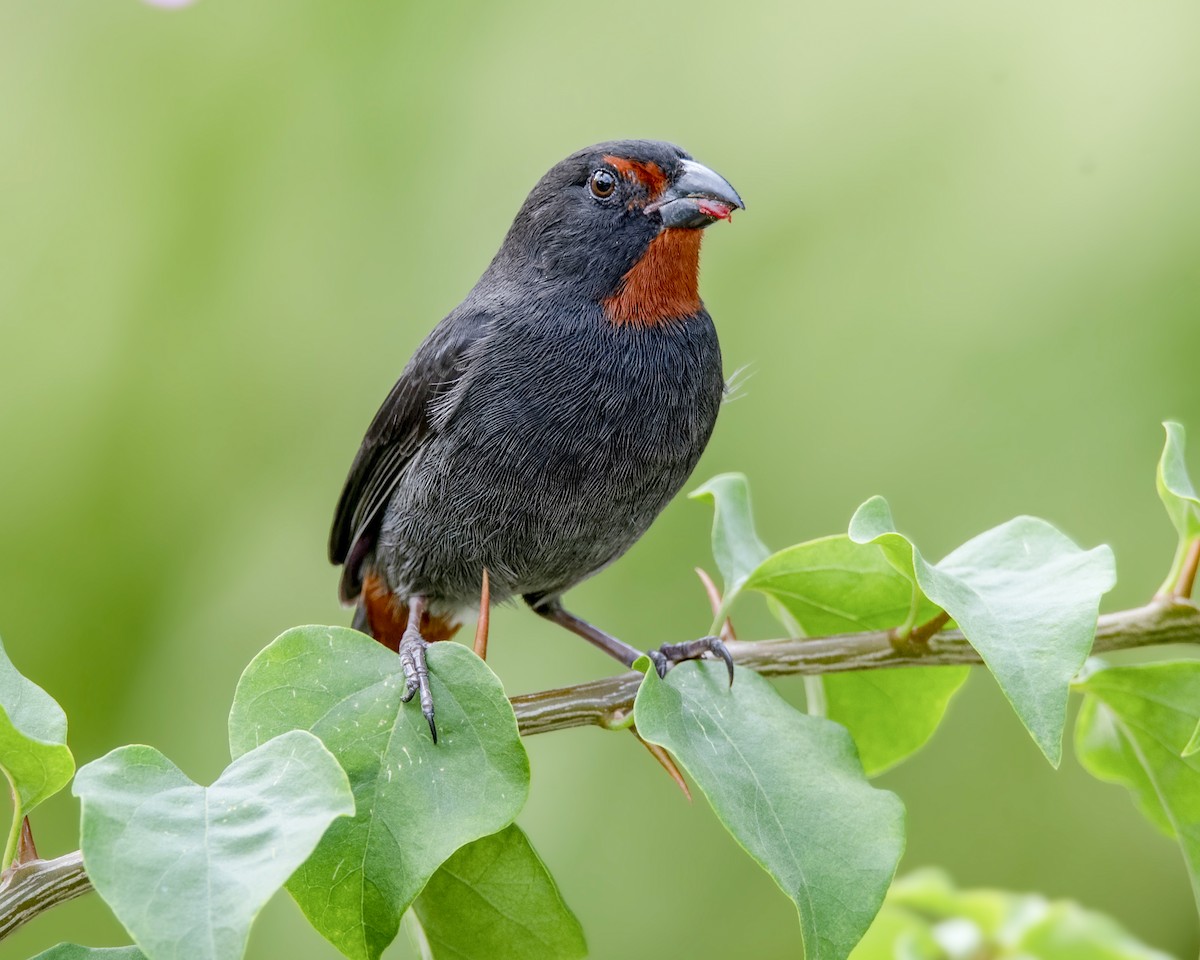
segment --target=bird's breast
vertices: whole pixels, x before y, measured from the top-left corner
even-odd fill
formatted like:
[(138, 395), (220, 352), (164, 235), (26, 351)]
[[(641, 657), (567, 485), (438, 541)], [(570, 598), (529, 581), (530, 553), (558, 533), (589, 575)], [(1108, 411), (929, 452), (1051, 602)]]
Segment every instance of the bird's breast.
[(713, 429), (723, 389), (719, 346), (708, 314), (702, 312), (684, 324), (615, 328), (602, 316), (498, 329), (473, 362), (453, 411), (422, 450), (395, 493), (379, 544), (397, 566), (393, 579), (435, 594), (478, 588), (480, 565), (489, 567), (495, 596), (564, 588), (609, 562), (637, 539), (690, 475)]

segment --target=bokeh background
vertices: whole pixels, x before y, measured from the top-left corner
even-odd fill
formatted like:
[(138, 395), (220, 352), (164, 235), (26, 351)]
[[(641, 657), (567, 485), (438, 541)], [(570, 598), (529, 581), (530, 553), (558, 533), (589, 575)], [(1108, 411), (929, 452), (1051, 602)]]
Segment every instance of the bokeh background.
[[(483, 270), (528, 188), (560, 156), (601, 138), (644, 135), (678, 141), (737, 185), (750, 210), (708, 232), (702, 290), (722, 335), (727, 368), (749, 367), (744, 396), (727, 407), (696, 478), (735, 469), (751, 476), (762, 535), (775, 547), (839, 530), (869, 494), (887, 495), (900, 525), (933, 557), (1018, 512), (1048, 517), (1084, 545), (1113, 544), (1122, 576), (1106, 607), (1141, 603), (1166, 575), (1174, 538), (1152, 486), (1163, 417), (1181, 418), (1200, 439), (1200, 5), (1126, 0), (708, 3), (341, 3), (330, 0), (205, 0), (171, 11), (128, 0), (0, 0), (0, 630), (13, 660), (63, 703), (80, 763), (127, 742), (150, 742), (206, 783), (227, 763), (224, 720), (241, 667), (282, 629), (304, 622), (346, 622), (324, 554), (328, 519), (362, 431), (412, 349)], [(1190, 888), (1177, 849), (1142, 820), (1120, 789), (1092, 782), (1069, 757), (1051, 771), (985, 675), (974, 676), (926, 752), (881, 780), (908, 803), (911, 834), (902, 869), (942, 865), (961, 883), (1043, 891), (1110, 912), (1150, 943), (1186, 958), (1200, 947)], [(531, 739), (534, 793), (521, 819), (585, 925), (595, 956), (794, 957), (800, 950), (792, 906), (719, 828), (702, 801), (689, 806), (631, 737), (584, 730)], [(680, 498), (627, 558), (573, 594), (575, 609), (639, 646), (698, 635), (709, 616), (691, 567), (708, 562), (708, 509)], [(492, 663), (514, 693), (609, 674), (606, 658), (518, 608), (493, 617)], [(64, 938), (102, 946), (127, 941), (94, 896), (44, 916), (3, 947), (3, 956), (24, 957)], [(335, 956), (282, 895), (270, 904), (252, 937), (252, 958)], [(77, 846), (77, 801), (60, 794), (35, 817), (43, 854)], [(743, 637), (776, 632), (752, 602), (738, 620)]]

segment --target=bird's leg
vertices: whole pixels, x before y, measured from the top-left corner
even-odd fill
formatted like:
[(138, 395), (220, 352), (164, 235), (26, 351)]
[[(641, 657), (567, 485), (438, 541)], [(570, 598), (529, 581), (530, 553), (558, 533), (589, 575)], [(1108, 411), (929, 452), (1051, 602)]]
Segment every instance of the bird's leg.
[(398, 651), (405, 676), (406, 689), (401, 701), (407, 703), (418, 693), (422, 712), (428, 723), (433, 741), (437, 743), (437, 732), (434, 715), (434, 706), (429, 680), (426, 652), (429, 644), (420, 634), (420, 624), (427, 607), (426, 597), (416, 596), (409, 599), (407, 625), (399, 645)]
[[(565, 610), (558, 598), (545, 599), (532, 595), (524, 598), (535, 613), (577, 634), (627, 666), (631, 666), (642, 655), (640, 651)], [(710, 636), (679, 644), (665, 644), (647, 654), (653, 663), (659, 676), (663, 677), (671, 666), (688, 659), (699, 659), (709, 652), (723, 660), (727, 667), (731, 685), (734, 670), (732, 657), (728, 649), (719, 637)]]
[(527, 595), (524, 599), (535, 613), (563, 627), (588, 641), (625, 665), (630, 667), (643, 654), (639, 650), (623, 642), (567, 611), (557, 598), (545, 600)]

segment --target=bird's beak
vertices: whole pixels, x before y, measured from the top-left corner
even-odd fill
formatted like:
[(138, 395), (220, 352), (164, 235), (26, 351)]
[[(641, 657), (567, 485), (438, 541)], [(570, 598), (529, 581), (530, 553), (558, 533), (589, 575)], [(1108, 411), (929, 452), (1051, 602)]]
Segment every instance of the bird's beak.
[(661, 216), (665, 227), (678, 228), (703, 228), (719, 220), (730, 220), (733, 208), (744, 209), (745, 205), (735, 190), (726, 180), (706, 166), (690, 160), (682, 160), (680, 173), (657, 201), (646, 208), (648, 214), (658, 212)]

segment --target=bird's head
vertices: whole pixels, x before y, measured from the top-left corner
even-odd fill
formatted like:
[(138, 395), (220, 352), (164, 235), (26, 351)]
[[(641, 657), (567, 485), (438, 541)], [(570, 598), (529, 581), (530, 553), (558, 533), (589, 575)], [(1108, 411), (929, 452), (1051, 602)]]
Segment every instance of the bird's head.
[(525, 200), (496, 262), (533, 268), (553, 290), (563, 287), (601, 305), (612, 323), (645, 326), (687, 318), (702, 308), (697, 290), (699, 249), (703, 228), (719, 220), (728, 220), (744, 204), (729, 182), (673, 144), (643, 139), (603, 142), (572, 154), (545, 174)]

